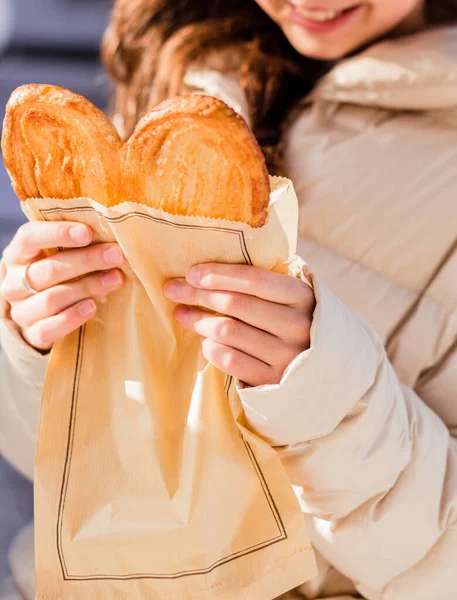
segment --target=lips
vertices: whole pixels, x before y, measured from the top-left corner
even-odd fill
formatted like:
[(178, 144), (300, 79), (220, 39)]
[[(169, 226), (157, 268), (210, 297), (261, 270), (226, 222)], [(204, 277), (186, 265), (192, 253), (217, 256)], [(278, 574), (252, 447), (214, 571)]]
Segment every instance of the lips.
[(357, 8), (361, 4), (354, 4), (348, 7), (338, 9), (328, 10), (320, 8), (307, 8), (291, 2), (291, 4), (296, 13), (305, 19), (319, 23), (326, 23), (331, 22), (343, 15)]

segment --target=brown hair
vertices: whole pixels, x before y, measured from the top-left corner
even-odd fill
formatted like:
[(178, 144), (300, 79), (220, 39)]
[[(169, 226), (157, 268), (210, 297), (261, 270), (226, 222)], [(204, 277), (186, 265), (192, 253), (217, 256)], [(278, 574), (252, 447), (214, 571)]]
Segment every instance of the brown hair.
[[(102, 58), (116, 86), (113, 111), (123, 118), (124, 134), (127, 138), (140, 118), (157, 103), (180, 92), (184, 76), (188, 67), (222, 51), (225, 57), (225, 68), (235, 72), (246, 93), (253, 130), (265, 154), (271, 172), (280, 171), (280, 125), (288, 111), (298, 99), (304, 96), (330, 65), (305, 58), (293, 49), (279, 28), (253, 0), (116, 0), (110, 25), (103, 41)], [(457, 19), (457, 0), (429, 0), (426, 6), (428, 23), (438, 24)]]

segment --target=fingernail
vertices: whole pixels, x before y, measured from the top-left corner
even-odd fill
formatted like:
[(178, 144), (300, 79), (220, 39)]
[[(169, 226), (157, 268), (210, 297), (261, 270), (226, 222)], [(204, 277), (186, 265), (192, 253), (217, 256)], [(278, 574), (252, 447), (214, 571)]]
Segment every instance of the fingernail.
[(90, 236), (89, 231), (86, 226), (82, 225), (78, 225), (71, 227), (69, 231), (69, 235), (72, 241), (78, 244), (88, 244), (90, 241)]
[(79, 314), (83, 317), (85, 317), (89, 316), (95, 312), (96, 306), (94, 301), (92, 300), (86, 300), (79, 306), (78, 310)]
[(104, 252), (103, 256), (106, 263), (114, 265), (120, 265), (123, 261), (123, 255), (118, 245), (112, 245)]
[(193, 285), (197, 285), (200, 283), (201, 279), (201, 271), (200, 267), (196, 266), (198, 267), (192, 267), (189, 271), (187, 275), (187, 279), (189, 283)]
[(123, 277), (119, 271), (110, 271), (101, 275), (101, 280), (102, 286), (108, 288), (112, 288), (119, 287), (123, 282)]
[(181, 295), (182, 288), (182, 284), (180, 282), (176, 281), (171, 281), (166, 284), (164, 288), (164, 292), (165, 296), (172, 300), (179, 300), (179, 299)]
[(175, 310), (175, 318), (178, 322), (182, 324), (186, 324), (188, 320), (189, 314), (189, 308), (185, 306), (181, 306)]

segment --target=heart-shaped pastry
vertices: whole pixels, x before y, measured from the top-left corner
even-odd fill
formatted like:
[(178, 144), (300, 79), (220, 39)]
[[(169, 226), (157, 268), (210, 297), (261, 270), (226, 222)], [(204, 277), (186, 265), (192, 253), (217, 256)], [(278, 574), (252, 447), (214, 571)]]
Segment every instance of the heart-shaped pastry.
[(140, 121), (130, 139), (124, 144), (108, 118), (85, 98), (62, 88), (45, 85), (25, 85), (14, 92), (7, 106), (2, 141), (3, 158), (18, 197), (22, 200), (35, 197), (62, 198), (89, 197), (106, 206), (113, 206), (123, 201), (134, 201), (174, 214), (193, 216), (204, 216), (244, 222), (258, 228), (266, 222), (270, 188), (265, 161), (257, 142), (242, 118), (221, 101), (209, 96), (191, 95), (176, 97), (161, 104)]

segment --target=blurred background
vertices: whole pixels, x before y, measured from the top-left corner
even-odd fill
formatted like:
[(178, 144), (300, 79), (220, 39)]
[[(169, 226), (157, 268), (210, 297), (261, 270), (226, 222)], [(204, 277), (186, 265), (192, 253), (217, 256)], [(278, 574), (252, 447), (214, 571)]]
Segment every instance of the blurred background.
[[(108, 106), (109, 87), (98, 59), (100, 40), (109, 18), (112, 0), (0, 0), (0, 118), (3, 123), (4, 108), (12, 91), (18, 86), (28, 83), (43, 83), (60, 85), (85, 96), (101, 108)], [(31, 485), (12, 470), (0, 456), (0, 585), (8, 577), (7, 550), (14, 536), (23, 524), (31, 520), (33, 503)], [(8, 176), (1, 160), (0, 165), (0, 255), (18, 227), (24, 220), (19, 203), (11, 188)]]

